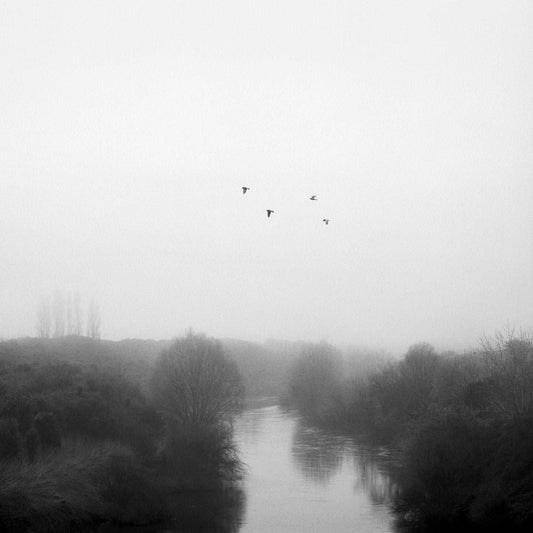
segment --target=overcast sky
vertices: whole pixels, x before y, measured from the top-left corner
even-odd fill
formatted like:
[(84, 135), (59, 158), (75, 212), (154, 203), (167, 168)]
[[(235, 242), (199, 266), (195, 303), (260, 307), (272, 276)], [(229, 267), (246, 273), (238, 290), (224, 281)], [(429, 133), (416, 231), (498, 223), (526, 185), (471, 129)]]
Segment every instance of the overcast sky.
[[(508, 323), (525, 329), (533, 326), (533, 7), (532, 1), (389, 0), (51, 1), (0, 1), (0, 336), (34, 335), (38, 298), (56, 291), (78, 291), (86, 305), (93, 296), (100, 302), (103, 338), (169, 338), (190, 327), (219, 337), (305, 339), (371, 345), (398, 351), (424, 339), (443, 349), (474, 345), (483, 332), (490, 333)], [(252, 189), (243, 197), (242, 184)], [(276, 212), (267, 220), (266, 208)]]

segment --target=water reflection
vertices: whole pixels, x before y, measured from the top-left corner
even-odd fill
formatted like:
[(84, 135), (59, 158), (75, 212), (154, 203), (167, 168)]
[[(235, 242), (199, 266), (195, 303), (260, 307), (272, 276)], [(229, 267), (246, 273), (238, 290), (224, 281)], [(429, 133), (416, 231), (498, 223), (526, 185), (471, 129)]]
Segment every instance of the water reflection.
[(389, 481), (379, 453), (374, 453), (345, 436), (331, 434), (309, 426), (292, 414), (282, 412), (278, 406), (246, 410), (235, 425), (235, 434), (241, 458), (246, 465), (247, 473), (244, 484), (246, 495), (246, 508), (240, 533), (309, 532), (331, 532), (390, 533), (395, 530), (392, 525), (393, 519), (388, 504), (392, 489)]
[(386, 472), (390, 458), (386, 451), (382, 449), (375, 449), (364, 444), (355, 442), (349, 437), (328, 432), (309, 426), (299, 418), (295, 425), (293, 436), (291, 452), (295, 463), (305, 477), (325, 487), (342, 468), (344, 464), (353, 464), (354, 472), (354, 490), (366, 492), (374, 505), (389, 505), (397, 492), (397, 486)]
[(328, 435), (312, 427), (308, 427), (299, 419), (295, 426), (293, 435), (291, 453), (297, 466), (298, 466), (305, 477), (325, 486), (342, 467), (345, 450), (345, 438)]
[(361, 489), (367, 492), (371, 500), (374, 505), (390, 505), (393, 501), (398, 492), (398, 486), (387, 473), (391, 461), (388, 455), (361, 445), (354, 448), (353, 458), (354, 462), (355, 478), (355, 490)]
[[(171, 524), (144, 529), (135, 527), (136, 532), (198, 533), (205, 532), (230, 533), (286, 533), (331, 532), (390, 533), (394, 531), (392, 514), (388, 508), (396, 489), (387, 474), (387, 465), (390, 460), (385, 453), (345, 436), (331, 434), (309, 426), (289, 413), (284, 413), (276, 406), (247, 409), (235, 423), (234, 434), (240, 457), (245, 464), (247, 473), (241, 486), (220, 487), (207, 492), (176, 494), (174, 518)], [(127, 528), (115, 528), (107, 529), (103, 526), (99, 531), (132, 531)]]

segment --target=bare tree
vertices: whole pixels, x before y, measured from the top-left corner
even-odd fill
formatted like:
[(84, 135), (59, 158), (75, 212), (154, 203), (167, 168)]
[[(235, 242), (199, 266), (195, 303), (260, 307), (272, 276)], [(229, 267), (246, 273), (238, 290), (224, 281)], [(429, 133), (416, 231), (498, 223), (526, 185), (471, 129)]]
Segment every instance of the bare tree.
[(82, 335), (83, 329), (83, 323), (81, 309), (81, 300), (80, 296), (78, 292), (76, 292), (73, 299), (73, 333), (76, 335)]
[(217, 424), (229, 420), (239, 410), (243, 392), (241, 377), (235, 363), (225, 358), (221, 344), (217, 341), (198, 334), (189, 333), (187, 336), (177, 339), (171, 347), (163, 352), (157, 361), (153, 377), (154, 397), (164, 417), (170, 422), (193, 426)]
[(54, 327), (54, 337), (60, 337), (64, 336), (65, 332), (65, 306), (64, 299), (62, 295), (59, 291), (55, 291), (53, 298), (53, 305)]
[(92, 299), (89, 305), (87, 317), (87, 336), (93, 339), (100, 339), (100, 331), (101, 321), (99, 307), (96, 301)]
[(493, 340), (487, 337), (482, 339), (482, 356), (487, 376), (484, 381), (490, 386), (488, 397), (491, 408), (505, 416), (519, 416), (533, 413), (533, 333), (521, 331), (517, 333), (514, 329), (507, 327), (504, 331), (495, 333)]
[(49, 338), (50, 336), (52, 321), (51, 314), (50, 301), (48, 297), (42, 297), (39, 302), (37, 310), (37, 323), (36, 327), (37, 331), (37, 335), (42, 338)]
[(74, 332), (73, 319), (73, 301), (72, 294), (70, 291), (67, 295), (65, 303), (66, 305), (66, 334), (71, 336)]

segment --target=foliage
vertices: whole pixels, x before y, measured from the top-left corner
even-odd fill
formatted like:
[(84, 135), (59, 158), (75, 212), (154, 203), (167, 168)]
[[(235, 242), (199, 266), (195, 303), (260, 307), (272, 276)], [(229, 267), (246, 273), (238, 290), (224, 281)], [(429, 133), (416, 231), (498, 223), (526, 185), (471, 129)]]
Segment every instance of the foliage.
[(73, 524), (88, 520), (91, 515), (101, 512), (102, 503), (99, 496), (95, 477), (103, 470), (110, 451), (110, 445), (90, 446), (77, 442), (68, 442), (60, 452), (51, 452), (43, 455), (35, 462), (13, 461), (0, 463), (0, 476), (2, 480), (0, 487), (0, 526), (3, 530), (16, 531), (70, 531)]
[[(517, 334), (510, 330), (484, 340), (478, 350), (462, 356), (452, 353), (438, 354), (430, 344), (423, 343), (412, 346), (400, 361), (389, 363), (372, 374), (341, 384), (345, 394), (328, 403), (330, 412), (328, 418), (344, 429), (366, 433), (373, 438), (400, 448), (399, 469), (394, 470), (402, 488), (396, 503), (396, 510), (411, 523), (429, 524), (431, 530), (445, 523), (477, 525), (499, 524), (501, 528), (530, 528), (533, 524), (533, 396), (533, 339), (531, 335)], [(305, 416), (310, 406), (326, 405), (325, 398), (335, 397), (331, 393), (325, 394), (326, 383), (331, 383), (331, 372), (327, 364), (314, 362), (310, 359), (299, 361), (295, 368), (293, 382), (297, 384), (292, 393), (294, 404)], [(323, 423), (323, 418), (315, 417), (316, 422)], [(319, 382), (323, 371), (324, 383)]]
[(301, 413), (312, 419), (325, 421), (333, 415), (336, 398), (340, 385), (340, 374), (341, 366), (340, 353), (328, 343), (322, 343), (305, 345), (291, 368), (288, 394), (290, 404), (299, 409)]
[(16, 458), (19, 454), (21, 450), (21, 439), (17, 422), (14, 418), (0, 419), (0, 459), (7, 458)]
[(231, 427), (227, 425), (197, 424), (192, 426), (174, 425), (169, 427), (164, 444), (161, 457), (163, 471), (170, 471), (183, 487), (212, 487), (218, 483), (235, 481), (241, 478), (243, 474), (243, 467), (232, 439)]
[(154, 437), (160, 434), (162, 425), (156, 412), (138, 386), (117, 372), (115, 368), (75, 363), (57, 362), (45, 356), (36, 364), (19, 363), (6, 364), (0, 376), (5, 389), (4, 400), (0, 409), (0, 417), (15, 418), (22, 434), (26, 435), (32, 428), (36, 429), (43, 449), (60, 446), (61, 434), (76, 435), (100, 440), (111, 439), (132, 445), (137, 450), (147, 453), (154, 450)]
[[(200, 519), (208, 531), (223, 514), (222, 509), (228, 503), (223, 495), (228, 483), (239, 478), (242, 467), (232, 441), (230, 420), (238, 407), (242, 390), (236, 368), (212, 346), (220, 347), (215, 341), (209, 340), (208, 356), (200, 368), (214, 371), (196, 375), (206, 386), (201, 390), (210, 391), (209, 399), (223, 398), (209, 411), (210, 417), (200, 417), (193, 426), (166, 419), (166, 428), (156, 408), (141, 388), (149, 377), (140, 375), (114, 354), (105, 351), (107, 343), (68, 337), (27, 342), (0, 343), (0, 476), (0, 530), (13, 531), (66, 531), (90, 529), (105, 521), (121, 523), (144, 524), (168, 521), (185, 524)], [(201, 503), (207, 511), (199, 518), (195, 511), (197, 490), (206, 491), (213, 497)], [(229, 377), (232, 387), (226, 389), (216, 380)], [(99, 345), (104, 349), (105, 357), (95, 351)], [(229, 398), (224, 396), (226, 390), (234, 394)], [(132, 367), (139, 361), (132, 357)]]
[(24, 437), (24, 447), (26, 451), (28, 460), (29, 462), (33, 462), (39, 455), (41, 451), (41, 444), (39, 434), (35, 428), (35, 426), (28, 431)]
[(39, 412), (34, 419), (34, 427), (39, 437), (39, 441), (43, 450), (57, 448), (61, 448), (61, 437), (56, 416), (50, 412)]

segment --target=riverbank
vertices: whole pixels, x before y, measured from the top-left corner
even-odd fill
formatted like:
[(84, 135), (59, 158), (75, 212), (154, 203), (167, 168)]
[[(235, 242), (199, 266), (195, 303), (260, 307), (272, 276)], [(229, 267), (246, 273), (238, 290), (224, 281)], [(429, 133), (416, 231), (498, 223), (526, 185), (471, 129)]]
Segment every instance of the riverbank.
[(353, 434), (365, 433), (374, 441), (397, 447), (399, 451), (398, 467), (390, 471), (400, 488), (393, 503), (395, 511), (402, 523), (414, 528), (469, 528), (498, 528), (513, 531), (533, 529), (533, 463), (533, 339), (525, 335), (517, 337), (510, 334), (485, 341), (480, 349), (463, 356), (451, 353), (438, 354), (432, 346), (424, 343), (412, 346), (400, 361), (392, 362), (369, 374), (349, 380), (342, 373), (338, 355), (332, 347), (321, 345), (312, 346), (298, 358), (292, 370), (288, 400), (304, 417), (320, 427), (333, 428)]

